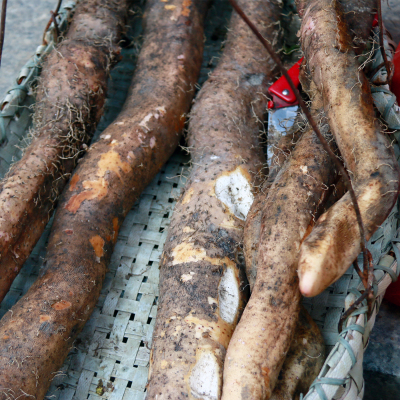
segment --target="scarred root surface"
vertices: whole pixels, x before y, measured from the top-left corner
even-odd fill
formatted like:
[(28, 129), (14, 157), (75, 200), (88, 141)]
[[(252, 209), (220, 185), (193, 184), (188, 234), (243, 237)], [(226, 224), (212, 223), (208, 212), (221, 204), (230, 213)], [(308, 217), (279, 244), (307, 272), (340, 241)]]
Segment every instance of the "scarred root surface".
[[(223, 363), (231, 336), (241, 314), (248, 295), (247, 281), (244, 276), (241, 246), (244, 222), (256, 192), (265, 159), (257, 137), (267, 100), (264, 95), (273, 75), (273, 63), (244, 23), (235, 15), (230, 23), (233, 28), (229, 33), (224, 52), (217, 67), (199, 93), (190, 117), (188, 143), (192, 151), (193, 166), (184, 191), (174, 211), (160, 266), (160, 295), (151, 358), (148, 391), (148, 399), (193, 399), (216, 400), (221, 398)], [(278, 2), (257, 1), (245, 2), (248, 11), (261, 27), (263, 34), (273, 42), (274, 18), (279, 12)]]

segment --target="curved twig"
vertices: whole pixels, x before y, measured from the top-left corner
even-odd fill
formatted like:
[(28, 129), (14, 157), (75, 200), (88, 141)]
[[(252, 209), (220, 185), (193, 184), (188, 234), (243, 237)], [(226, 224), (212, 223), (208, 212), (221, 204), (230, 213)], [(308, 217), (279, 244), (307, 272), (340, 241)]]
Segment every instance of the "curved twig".
[(1, 64), (2, 55), (4, 40), (5, 28), (6, 18), (7, 0), (3, 0), (2, 4), (0, 32), (0, 66)]

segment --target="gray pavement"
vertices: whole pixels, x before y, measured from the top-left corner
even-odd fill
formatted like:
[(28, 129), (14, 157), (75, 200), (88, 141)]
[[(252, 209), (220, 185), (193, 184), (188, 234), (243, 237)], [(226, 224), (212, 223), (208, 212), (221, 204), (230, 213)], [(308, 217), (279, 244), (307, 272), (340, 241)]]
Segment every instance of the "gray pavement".
[(35, 51), (38, 45), (40, 45), (44, 29), (50, 17), (50, 10), (54, 10), (57, 4), (57, 0), (8, 0), (4, 46), (0, 71), (0, 99), (2, 99), (8, 89), (12, 86), (19, 71)]

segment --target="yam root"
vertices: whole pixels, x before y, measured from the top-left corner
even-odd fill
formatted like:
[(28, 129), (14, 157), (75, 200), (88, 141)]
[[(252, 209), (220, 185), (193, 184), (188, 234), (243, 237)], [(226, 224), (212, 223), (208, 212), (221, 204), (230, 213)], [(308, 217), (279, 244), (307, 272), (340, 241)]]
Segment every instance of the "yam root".
[[(331, 0), (310, 0), (305, 10), (301, 30), (301, 42), (314, 83), (323, 97), (324, 108), (331, 128), (352, 181), (360, 209), (367, 241), (384, 221), (397, 200), (399, 189), (399, 174), (400, 170), (389, 142), (374, 114), (373, 102), (368, 81), (363, 72), (359, 71), (349, 32), (339, 3)], [(301, 246), (299, 265), (300, 291), (306, 296), (315, 296), (321, 292), (338, 279), (348, 268), (360, 252), (360, 232), (350, 195), (348, 192), (342, 199), (321, 216), (310, 235)]]
[(119, 116), (102, 134), (98, 142), (92, 145), (78, 166), (59, 204), (50, 237), (45, 267), (26, 295), (0, 320), (0, 399), (43, 399), (55, 371), (60, 367), (78, 334), (89, 317), (96, 303), (122, 220), (133, 205), (142, 190), (151, 180), (176, 148), (194, 92), (193, 87), (197, 80), (201, 64), (203, 44), (203, 23), (208, 3), (203, 0), (170, 0), (167, 8), (164, 2), (149, 0), (146, 5), (144, 40), (127, 100)]
[[(317, 326), (305, 309), (301, 307), (293, 339), (281, 370), (274, 390), (271, 396), (271, 400), (286, 400), (299, 399), (300, 393), (306, 393), (311, 383), (318, 375), (323, 364), (325, 349), (323, 338)], [(257, 262), (261, 227), (262, 211), (268, 192), (284, 162), (290, 155), (302, 132), (299, 125), (295, 126), (286, 136), (282, 137), (276, 149), (268, 178), (264, 184), (261, 191), (256, 197), (246, 219), (243, 250), (245, 257), (246, 272), (251, 291), (254, 286), (257, 274)], [(319, 207), (318, 214), (323, 207)]]
[[(260, 232), (260, 226), (262, 219), (262, 211), (264, 206), (263, 201), (269, 201), (268, 195), (264, 193), (257, 197), (249, 213), (249, 216), (246, 223), (244, 243), (244, 248), (246, 260), (246, 268), (251, 287), (253, 286), (256, 278), (258, 259), (257, 261), (259, 248), (258, 241), (262, 242), (263, 238)], [(276, 360), (272, 360), (272, 365), (274, 368), (278, 363), (278, 372), (279, 370), (279, 363), (283, 360), (283, 356), (279, 357), (279, 352), (275, 350), (278, 349), (282, 350), (282, 345), (285, 350), (288, 346), (287, 341), (290, 336), (293, 329), (293, 323), (290, 327), (288, 323), (278, 330), (279, 334), (275, 341), (270, 344), (274, 354), (278, 354)], [(289, 355), (286, 359), (280, 374), (284, 379), (278, 381), (276, 389), (270, 398), (285, 398), (292, 399), (295, 394), (288, 389), (289, 383), (286, 385), (285, 381), (290, 375), (288, 364), (290, 365), (291, 361), (291, 357)], [(315, 84), (312, 90), (304, 75), (302, 80), (303, 88), (307, 90), (313, 99), (313, 107), (316, 108), (322, 106), (322, 99), (320, 93), (315, 88)], [(259, 366), (260, 371), (253, 371), (253, 376), (251, 377), (257, 376), (257, 373), (268, 377), (268, 373), (270, 372), (269, 364), (263, 371)], [(248, 398), (267, 398), (264, 393), (252, 391)], [(271, 176), (264, 186), (262, 191), (267, 193), (275, 177)], [(305, 382), (304, 388), (301, 390), (306, 391), (313, 378), (314, 373), (310, 373), (310, 382)], [(244, 327), (244, 335), (238, 340), (247, 343), (250, 341), (245, 336), (246, 332)], [(337, 179), (333, 170), (330, 182), (326, 182), (328, 185), (332, 183)], [(321, 119), (326, 117), (325, 116), (321, 109), (313, 115), (319, 115)], [(246, 309), (238, 329), (244, 324), (247, 309)], [(248, 357), (252, 357), (253, 353), (246, 348), (242, 352), (246, 352)], [(296, 313), (294, 310), (293, 314), (288, 313), (288, 320), (290, 320), (290, 315), (295, 319)], [(317, 374), (321, 366), (316, 364), (314, 372)], [(320, 207), (315, 213), (314, 218), (324, 209)], [(245, 359), (246, 354), (242, 354), (238, 356), (237, 360), (238, 362), (242, 356)], [(292, 344), (288, 354), (293, 354), (293, 342)], [(236, 332), (235, 333), (231, 345), (235, 343), (236, 337)], [(248, 326), (252, 326), (252, 321), (246, 321)], [(254, 318), (255, 322), (259, 320), (259, 314)], [(274, 299), (276, 309), (279, 310), (276, 300)], [(286, 288), (279, 287), (281, 291), (285, 291)], [(260, 299), (258, 299), (258, 303), (266, 304), (264, 303)], [(264, 329), (271, 328), (268, 323)], [(274, 321), (273, 317), (277, 318), (274, 314), (270, 321)], [(326, 192), (326, 198), (329, 194), (329, 189)], [(280, 240), (288, 239), (280, 236)], [(250, 301), (249, 306), (252, 304), (253, 296)], [(228, 350), (228, 358), (230, 354), (230, 347)], [(275, 222), (280, 220), (278, 216)], [(266, 278), (264, 282), (265, 284), (268, 282)], [(323, 359), (322, 357), (319, 361), (322, 363)], [(297, 194), (296, 189), (292, 192)], [(311, 229), (310, 225), (307, 234)], [(260, 358), (256, 361), (261, 361), (261, 356)], [(255, 337), (259, 339), (260, 335)], [(236, 376), (240, 376), (238, 372)], [(280, 283), (279, 280), (275, 280)], [(296, 255), (297, 251), (294, 252)], [(331, 195), (330, 197), (335, 197)], [(226, 369), (228, 364), (226, 364)]]
[[(254, 38), (252, 32), (235, 14), (231, 20), (229, 33), (223, 54), (217, 67), (199, 93), (190, 117), (188, 143), (191, 150), (193, 166), (184, 191), (174, 211), (160, 265), (160, 295), (152, 349), (148, 388), (148, 399), (220, 399), (222, 388), (222, 373), (226, 349), (244, 306), (248, 291), (243, 272), (243, 258), (240, 246), (243, 236), (244, 221), (253, 200), (253, 195), (260, 173), (266, 161), (257, 137), (267, 100), (265, 94), (274, 74), (274, 65), (266, 52)], [(259, 25), (264, 36), (274, 43), (275, 19), (280, 10), (278, 1), (255, 0), (250, 2), (242, 1), (246, 6), (246, 10)]]
[[(372, 24), (378, 8), (377, 4), (378, 0), (338, 0), (342, 7), (345, 20), (348, 26), (350, 35), (352, 38), (354, 51), (357, 55), (362, 53), (368, 41), (370, 35)], [(306, 5), (309, 0), (305, 0)]]
[(91, 137), (102, 114), (107, 83), (107, 74), (114, 56), (119, 53), (118, 43), (127, 10), (127, 0), (108, 1), (88, 0), (79, 4), (66, 37), (45, 62), (37, 92), (36, 108), (34, 116), (35, 126), (32, 143), (27, 147), (21, 160), (13, 165), (11, 169), (0, 185), (0, 303), (42, 234), (54, 208), (55, 203), (76, 164), (78, 157)]
[[(360, 54), (366, 46), (371, 30), (373, 20), (377, 12), (377, 0), (338, 0), (342, 7), (345, 20), (349, 28), (349, 32), (353, 41), (353, 48), (356, 54)], [(310, 0), (296, 0), (298, 13), (302, 17), (304, 14)]]
[[(282, 363), (289, 344), (294, 325), (291, 319), (295, 319), (297, 316), (295, 308), (300, 298), (296, 292), (297, 288), (291, 290), (290, 285), (275, 276), (268, 279), (264, 279), (260, 285), (268, 295), (268, 290), (271, 292), (275, 289), (280, 292), (286, 292), (286, 299), (282, 299), (280, 293), (270, 301), (260, 296), (255, 298), (253, 303), (254, 295), (257, 290), (257, 283), (251, 298), (240, 323), (234, 334), (227, 354), (228, 360), (225, 367), (224, 398), (225, 396), (225, 386), (229, 391), (225, 398), (235, 398), (234, 395), (239, 392), (242, 386), (242, 393), (236, 398), (269, 398), (268, 385), (274, 386), (273, 380)], [(279, 256), (287, 257), (288, 245), (283, 244), (284, 248), (279, 247), (279, 243), (275, 246), (274, 239), (278, 242), (287, 241), (290, 245), (296, 237), (292, 239), (293, 231), (288, 234), (273, 232), (279, 222), (281, 217), (286, 229), (290, 218), (285, 212), (284, 204), (278, 209), (272, 208), (267, 211), (272, 217), (269, 225), (264, 225), (261, 234), (257, 226), (260, 222), (265, 220), (265, 216), (262, 216), (259, 210), (264, 210), (264, 208), (262, 196), (267, 198), (266, 203), (271, 202), (271, 208), (277, 202), (280, 207), (279, 201), (283, 198), (272, 197), (264, 194), (257, 198), (250, 211), (245, 231), (245, 239), (246, 269), (250, 272), (249, 277), (250, 285), (252, 285), (255, 279), (257, 264), (257, 254), (260, 249), (260, 255), (258, 259), (262, 259), (262, 255), (261, 250), (266, 230), (271, 237), (269, 251), (273, 255), (279, 260)], [(332, 160), (325, 159), (328, 165), (319, 166), (318, 163), (304, 163), (304, 169), (309, 170), (310, 165), (316, 169), (321, 168), (320, 175), (320, 186), (326, 183), (325, 190), (336, 178), (336, 173), (333, 171), (328, 172), (333, 166)], [(254, 332), (254, 327), (257, 326), (268, 308), (275, 311), (265, 323), (260, 330), (256, 331), (253, 337), (246, 336), (247, 330), (250, 332), (250, 326)], [(291, 266), (292, 274), (294, 274), (298, 258), (298, 250), (301, 240), (297, 240), (298, 247), (292, 251), (293, 262)], [(322, 104), (321, 97), (318, 91), (313, 90), (313, 107), (318, 109)], [(236, 371), (233, 367), (231, 373), (237, 377), (236, 381), (227, 381), (227, 370), (231, 364), (236, 363)], [(264, 351), (260, 350), (264, 343), (264, 333), (266, 329), (268, 332), (267, 336), (270, 341)], [(274, 178), (272, 176), (263, 188), (263, 191), (268, 191)], [(311, 224), (302, 229), (308, 228), (304, 236), (306, 237), (312, 227), (312, 220), (310, 219)], [(251, 370), (251, 365), (245, 362), (251, 358), (250, 364), (254, 362), (257, 367)], [(300, 149), (307, 135), (300, 142), (294, 153)], [(282, 170), (276, 179), (275, 184), (279, 186)], [(323, 177), (324, 173), (330, 175), (329, 180), (324, 182)], [(248, 347), (253, 341), (258, 342), (254, 349)], [(318, 114), (325, 118), (321, 109), (313, 115)], [(264, 257), (266, 261), (272, 261), (266, 257), (270, 254), (266, 251)], [(293, 193), (299, 193), (300, 190), (292, 189), (289, 195)], [(241, 328), (243, 335), (238, 338), (237, 335)], [(276, 327), (276, 321), (282, 321), (280, 326)], [(242, 377), (250, 370), (249, 375), (241, 379), (238, 377)], [(271, 338), (271, 331), (278, 333)], [(301, 223), (296, 223), (293, 225), (303, 227)], [(252, 311), (254, 317), (251, 321), (251, 315), (247, 318)], [(308, 85), (303, 82), (303, 88), (307, 88)], [(258, 248), (257, 243), (259, 237), (260, 247)], [(297, 175), (291, 177), (296, 181)], [(256, 238), (252, 244), (252, 236)], [(273, 267), (270, 262), (267, 267)], [(257, 312), (260, 308), (264, 309), (258, 313)], [(325, 196), (330, 193), (326, 190)], [(238, 382), (237, 388), (233, 385)], [(250, 382), (249, 387), (244, 386)], [(318, 151), (323, 152), (322, 147)], [(319, 372), (317, 366), (315, 372)], [(282, 391), (278, 392), (283, 396)], [(258, 277), (256, 282), (260, 282)], [(248, 314), (248, 309), (252, 309)], [(281, 317), (286, 315), (286, 319)], [(281, 374), (285, 374), (284, 369)], [(295, 292), (293, 297), (290, 295)], [(298, 213), (298, 210), (292, 214)], [(250, 263), (247, 262), (250, 257)], [(283, 279), (287, 278), (286, 274)], [(312, 149), (311, 145), (308, 149)], [(290, 363), (290, 359), (286, 360)], [(323, 171), (326, 166), (325, 172)]]
[(268, 191), (272, 185), (278, 173), (286, 161), (290, 156), (296, 144), (303, 132), (304, 127), (302, 123), (300, 114), (298, 114), (293, 125), (288, 131), (286, 135), (282, 136), (275, 148), (267, 180), (262, 186), (260, 193), (256, 196), (247, 216), (245, 224), (243, 242), (243, 248), (245, 259), (246, 274), (250, 287), (251, 292), (256, 281), (259, 241), (261, 228), (262, 210), (266, 199), (268, 195)]
[(261, 229), (258, 253), (256, 282), (249, 301), (234, 333), (227, 352), (224, 373), (223, 399), (266, 399), (270, 398), (290, 345), (297, 322), (300, 304), (300, 295), (296, 270), (300, 245), (313, 226), (313, 216), (321, 203), (325, 200), (326, 190), (335, 176), (333, 163), (311, 129), (308, 129), (299, 141), (290, 158), (281, 169), (268, 193), (262, 209)]
[(320, 331), (318, 327), (304, 307), (301, 307), (299, 318), (297, 324), (295, 333), (281, 371), (278, 377), (277, 383), (271, 397), (271, 400), (300, 400), (300, 394), (307, 393), (311, 384), (318, 375), (323, 365), (325, 358), (325, 345)]

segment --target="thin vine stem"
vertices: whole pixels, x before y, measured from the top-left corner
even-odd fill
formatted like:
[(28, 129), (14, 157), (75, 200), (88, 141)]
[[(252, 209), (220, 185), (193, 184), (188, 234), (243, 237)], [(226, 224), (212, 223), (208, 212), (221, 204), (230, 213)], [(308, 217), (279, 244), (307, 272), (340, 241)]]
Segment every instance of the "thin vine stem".
[(55, 11), (54, 12), (55, 16), (57, 16), (61, 6), (62, 2), (62, 0), (59, 0)]
[(1, 17), (0, 28), (0, 67), (1, 65), (2, 55), (4, 40), (5, 32), (6, 16), (7, 4), (7, 0), (3, 0), (2, 3)]
[(57, 6), (55, 11), (50, 11), (51, 16), (45, 28), (42, 39), (42, 43), (43, 45), (47, 45), (46, 36), (46, 34), (52, 22), (53, 24), (54, 22), (56, 36), (55, 41), (56, 43), (59, 36), (59, 31), (56, 18), (60, 9), (62, 2), (62, 0), (58, 0)]

